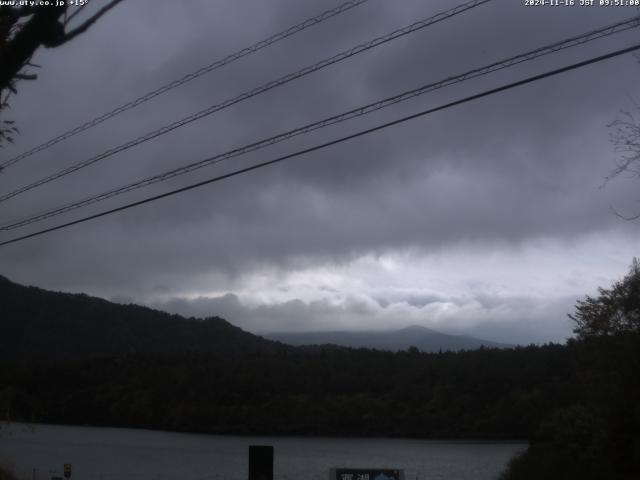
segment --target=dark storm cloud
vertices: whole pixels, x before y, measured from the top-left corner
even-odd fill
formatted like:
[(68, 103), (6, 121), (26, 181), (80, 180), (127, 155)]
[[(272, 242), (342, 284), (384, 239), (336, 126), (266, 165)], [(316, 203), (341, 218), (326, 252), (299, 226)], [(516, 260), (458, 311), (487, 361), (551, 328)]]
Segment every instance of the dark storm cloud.
[[(622, 224), (609, 211), (610, 205), (633, 208), (638, 184), (623, 180), (598, 188), (614, 163), (606, 126), (637, 92), (640, 66), (629, 56), (462, 106), (279, 165), (108, 218), (1, 249), (2, 273), (17, 280), (55, 288), (145, 298), (160, 290), (177, 294), (193, 291), (241, 289), (245, 278), (257, 270), (271, 269), (271, 274), (322, 264), (341, 264), (368, 252), (410, 248), (425, 252), (464, 242), (522, 244), (536, 238), (571, 239), (618, 230), (637, 235), (637, 225)], [(620, 8), (526, 8), (519, 2), (497, 1), (262, 95), (3, 204), (0, 219), (4, 221), (76, 199), (279, 132), (624, 18), (635, 12)], [(267, 2), (126, 2), (75, 42), (59, 49), (40, 51), (34, 61), (42, 65), (38, 81), (23, 83), (10, 112), (23, 130), (17, 145), (2, 152), (8, 157), (115, 106), (337, 3), (282, 0)], [(23, 162), (0, 176), (0, 189), (12, 189), (148, 131), (374, 37), (453, 6), (452, 2), (374, 1), (185, 86)], [(630, 44), (638, 35), (631, 32), (441, 91), (360, 120), (335, 127), (87, 209), (88, 213), (282, 154), (504, 83)], [(408, 298), (406, 302), (418, 307), (422, 300)], [(289, 308), (305, 309), (294, 301)]]

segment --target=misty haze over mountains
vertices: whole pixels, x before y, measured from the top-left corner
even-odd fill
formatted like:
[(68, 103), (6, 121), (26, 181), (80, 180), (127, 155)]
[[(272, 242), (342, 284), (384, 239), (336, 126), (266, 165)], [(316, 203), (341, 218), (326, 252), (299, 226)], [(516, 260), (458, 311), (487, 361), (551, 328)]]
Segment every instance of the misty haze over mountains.
[(0, 340), (0, 358), (81, 358), (144, 353), (149, 354), (249, 354), (259, 352), (281, 352), (293, 349), (286, 344), (295, 346), (310, 345), (329, 345), (397, 351), (415, 347), (426, 352), (465, 350), (476, 349), (483, 345), (487, 347), (505, 347), (509, 346), (467, 336), (447, 335), (422, 327), (414, 326), (394, 331), (299, 333), (284, 333), (267, 335), (266, 339), (243, 330), (216, 316), (210, 316), (204, 319), (189, 318), (131, 304), (123, 305), (86, 295), (47, 291), (39, 288), (22, 286), (0, 276), (0, 303), (2, 307), (2, 336)]
[(511, 345), (480, 339), (471, 336), (446, 334), (424, 327), (414, 325), (399, 330), (377, 331), (338, 331), (316, 332), (301, 332), (291, 333), (281, 332), (264, 335), (265, 338), (296, 346), (311, 345), (323, 345), (328, 344), (356, 348), (369, 348), (393, 351), (406, 350), (413, 347), (425, 352), (452, 351), (477, 349), (483, 346), (489, 348), (504, 348), (511, 347)]

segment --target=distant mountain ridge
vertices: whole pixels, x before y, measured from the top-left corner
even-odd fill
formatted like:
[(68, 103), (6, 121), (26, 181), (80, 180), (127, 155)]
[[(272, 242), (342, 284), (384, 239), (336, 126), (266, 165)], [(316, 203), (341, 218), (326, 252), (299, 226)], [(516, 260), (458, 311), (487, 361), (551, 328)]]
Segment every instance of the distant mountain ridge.
[(269, 353), (293, 350), (293, 348), (249, 333), (218, 317), (202, 319), (187, 318), (136, 305), (123, 305), (87, 295), (56, 292), (20, 285), (0, 276), (0, 360), (14, 359), (31, 360), (52, 360), (145, 354), (181, 355), (186, 354), (213, 354), (228, 355), (261, 352)]
[(313, 345), (335, 345), (356, 348), (368, 348), (393, 351), (405, 350), (411, 347), (415, 347), (424, 352), (471, 350), (477, 349), (483, 346), (489, 348), (509, 348), (511, 345), (476, 338), (471, 336), (446, 334), (424, 327), (415, 325), (397, 330), (385, 331), (338, 331), (287, 333), (283, 332), (264, 335), (266, 338), (294, 346)]
[(227, 355), (261, 353), (291, 352), (306, 346), (302, 351), (313, 352), (318, 345), (398, 351), (414, 346), (425, 352), (472, 350), (482, 346), (499, 348), (510, 346), (467, 336), (450, 335), (414, 325), (397, 331), (276, 333), (262, 337), (249, 333), (219, 317), (211, 317), (203, 319), (188, 318), (133, 304), (123, 305), (87, 295), (56, 292), (20, 285), (0, 275), (0, 360), (58, 360), (142, 354), (176, 355), (191, 354), (212, 354)]

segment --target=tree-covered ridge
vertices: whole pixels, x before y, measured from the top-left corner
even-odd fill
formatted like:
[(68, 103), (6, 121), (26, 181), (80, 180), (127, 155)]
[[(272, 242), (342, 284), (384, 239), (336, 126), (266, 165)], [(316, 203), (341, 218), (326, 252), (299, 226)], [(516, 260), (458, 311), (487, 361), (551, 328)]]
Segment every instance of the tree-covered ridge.
[(350, 435), (478, 437), (524, 437), (530, 435), (553, 397), (554, 402), (571, 394), (572, 374), (565, 349), (559, 346), (518, 348), (514, 350), (484, 349), (472, 352), (423, 355), (415, 349), (397, 353), (323, 347), (299, 349), (260, 339), (216, 317), (203, 320), (189, 319), (134, 305), (121, 305), (85, 295), (59, 293), (19, 285), (0, 277), (0, 304), (3, 310), (0, 343), (0, 414), (12, 419), (81, 424), (110, 425), (222, 433), (253, 433)]
[(51, 359), (55, 360), (138, 354), (161, 354), (176, 355), (189, 353), (240, 354), (258, 351), (265, 352), (274, 352), (288, 347), (248, 333), (218, 317), (210, 317), (202, 320), (183, 317), (136, 305), (120, 305), (98, 298), (80, 294), (53, 292), (34, 287), (25, 287), (0, 276), (0, 326), (2, 330), (0, 337), (0, 359)]
[(524, 438), (534, 433), (544, 414), (556, 406), (570, 405), (575, 400), (576, 388), (568, 350), (557, 345), (507, 350), (487, 349), (458, 353), (426, 354), (415, 351), (395, 353), (369, 350), (328, 350), (311, 353), (254, 354), (235, 358), (229, 357), (190, 355), (176, 357), (139, 356), (117, 359), (95, 359), (89, 362), (16, 364), (4, 363), (0, 368), (0, 385), (8, 386), (1, 394), (0, 411), (14, 419), (59, 423), (122, 426), (200, 432), (246, 434), (287, 434), (361, 436)]
[(441, 350), (452, 350), (450, 351), (478, 349), (482, 346), (489, 348), (505, 348), (514, 346), (465, 335), (455, 335), (442, 333), (422, 326), (413, 325), (405, 328), (393, 330), (326, 331), (318, 332), (283, 332), (266, 334), (265, 338), (296, 346), (313, 345), (337, 345), (355, 348), (367, 348), (394, 351), (406, 350), (413, 346), (424, 352), (437, 352)]

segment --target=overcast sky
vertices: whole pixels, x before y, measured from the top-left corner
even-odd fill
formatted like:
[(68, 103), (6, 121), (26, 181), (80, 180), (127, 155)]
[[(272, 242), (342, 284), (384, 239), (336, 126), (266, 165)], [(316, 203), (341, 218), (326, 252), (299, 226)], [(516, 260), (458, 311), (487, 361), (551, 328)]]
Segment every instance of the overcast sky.
[[(629, 55), (466, 104), (333, 147), (115, 215), (0, 248), (0, 273), (17, 282), (68, 292), (84, 292), (119, 301), (141, 303), (191, 316), (219, 315), (252, 332), (342, 329), (392, 329), (414, 324), (509, 342), (561, 341), (572, 333), (568, 316), (576, 300), (623, 276), (633, 257), (639, 255), (640, 222), (624, 222), (611, 212), (633, 213), (640, 210), (639, 179), (621, 177), (602, 186), (617, 161), (607, 126), (640, 97), (640, 63)], [(1, 223), (97, 193), (388, 96), (638, 14), (631, 7), (525, 7), (523, 1), (495, 1), (290, 83), (0, 204)], [(39, 50), (33, 61), (40, 66), (37, 81), (22, 82), (3, 118), (15, 119), (22, 134), (0, 150), (0, 159), (6, 159), (176, 78), (340, 3), (336, 1), (262, 0), (126, 0), (87, 32), (62, 48)], [(346, 49), (454, 6), (455, 1), (371, 0), (361, 6), (205, 76), (7, 169), (0, 176), (0, 191), (7, 192), (168, 123)], [(0, 234), (2, 240), (281, 155), (543, 71), (634, 44), (640, 38), (636, 29), (417, 98), (397, 106), (39, 224)]]

